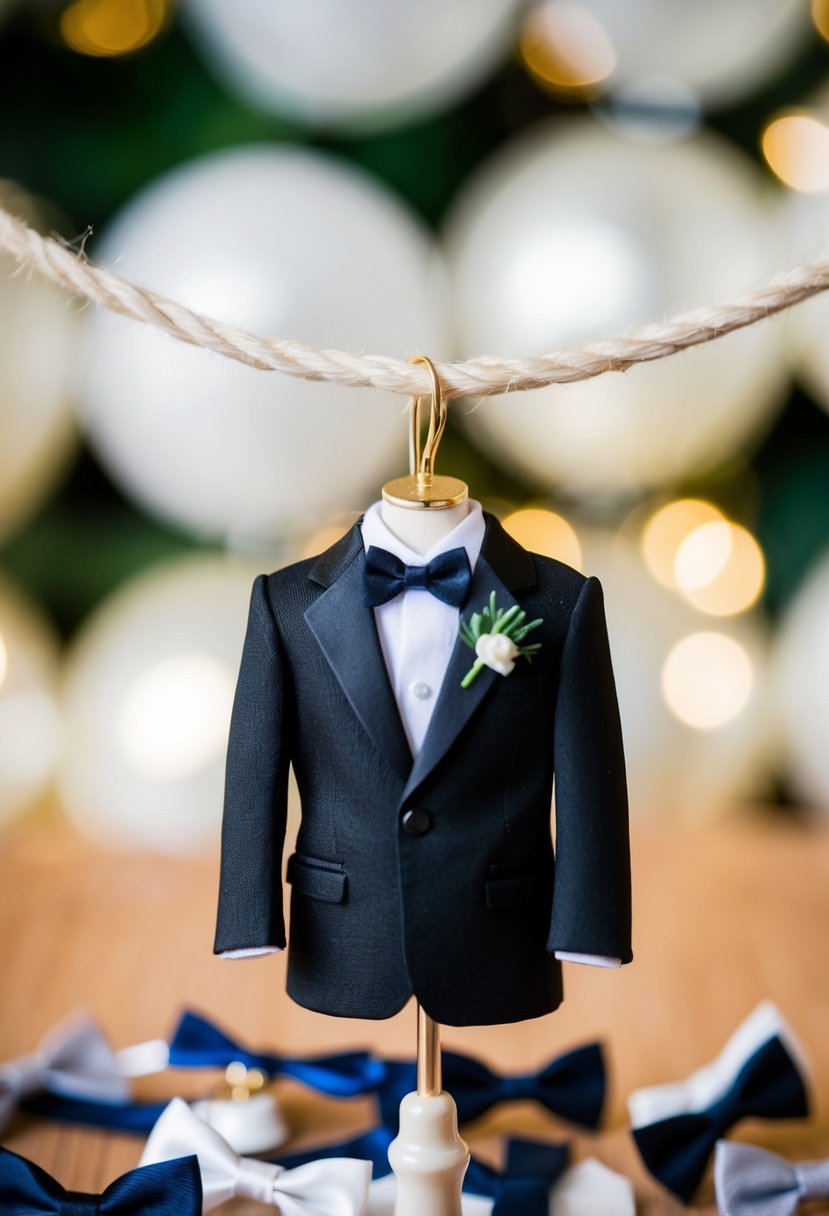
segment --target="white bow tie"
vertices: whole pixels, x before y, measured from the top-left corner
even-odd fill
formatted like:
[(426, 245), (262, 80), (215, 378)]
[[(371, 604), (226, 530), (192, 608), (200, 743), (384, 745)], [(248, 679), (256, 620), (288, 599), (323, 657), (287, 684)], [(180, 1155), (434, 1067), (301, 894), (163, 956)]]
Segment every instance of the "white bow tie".
[(69, 1097), (117, 1102), (130, 1100), (129, 1084), (120, 1071), (116, 1056), (97, 1024), (87, 1014), (77, 1013), (64, 1020), (45, 1035), (34, 1052), (0, 1065), (0, 1131), (6, 1125), (21, 1099), (37, 1093), (46, 1092)]
[(220, 1134), (199, 1119), (181, 1098), (174, 1098), (163, 1112), (149, 1136), (141, 1160), (142, 1166), (196, 1153), (202, 1176), (205, 1214), (231, 1198), (245, 1198), (278, 1207), (281, 1216), (364, 1216), (371, 1177), (371, 1163), (347, 1158), (324, 1159), (289, 1170), (278, 1165), (238, 1156)]

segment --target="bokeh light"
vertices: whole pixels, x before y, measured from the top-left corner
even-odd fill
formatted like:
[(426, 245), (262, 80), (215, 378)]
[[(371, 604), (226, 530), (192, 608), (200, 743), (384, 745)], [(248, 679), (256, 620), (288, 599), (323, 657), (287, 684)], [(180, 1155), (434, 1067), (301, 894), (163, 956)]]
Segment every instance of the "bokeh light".
[(503, 527), (517, 542), (530, 551), (559, 560), (576, 569), (582, 569), (582, 557), (581, 546), (574, 528), (564, 517), (552, 511), (539, 508), (528, 508), (512, 512), (502, 520)]
[(701, 524), (688, 535), (676, 551), (675, 574), (678, 587), (697, 608), (712, 615), (724, 616), (744, 612), (755, 604), (763, 588), (765, 580), (765, 564), (762, 552), (755, 538), (742, 526), (721, 520)]
[(593, 99), (601, 93), (603, 84), (612, 73), (616, 60), (612, 44), (601, 22), (582, 5), (561, 0), (546, 0), (529, 11), (522, 25), (519, 40), (519, 53), (526, 68), (541, 85), (555, 94), (580, 100)]
[(677, 589), (675, 565), (678, 552), (684, 541), (700, 526), (712, 522), (722, 521), (724, 517), (715, 504), (699, 499), (681, 499), (670, 502), (656, 510), (646, 524), (642, 534), (641, 546), (647, 568), (657, 581), (672, 589)]
[(93, 57), (113, 57), (132, 53), (148, 45), (169, 23), (172, 13), (171, 0), (75, 0), (60, 16), (60, 29), (65, 42), (73, 51)]
[(820, 35), (829, 42), (829, 0), (812, 0), (811, 5), (811, 13), (813, 24)]
[(764, 129), (761, 141), (762, 151), (768, 165), (780, 180), (793, 189), (806, 193), (819, 193), (829, 190), (829, 126), (814, 115), (792, 112), (775, 117)]
[(734, 638), (715, 632), (702, 631), (685, 636), (670, 651), (663, 666), (661, 684), (663, 696), (672, 713), (683, 723), (700, 730), (714, 730), (736, 719), (749, 702), (754, 682), (753, 664), (745, 648)]
[(7, 649), (2, 636), (0, 634), (0, 689), (1, 691), (5, 679), (8, 665)]

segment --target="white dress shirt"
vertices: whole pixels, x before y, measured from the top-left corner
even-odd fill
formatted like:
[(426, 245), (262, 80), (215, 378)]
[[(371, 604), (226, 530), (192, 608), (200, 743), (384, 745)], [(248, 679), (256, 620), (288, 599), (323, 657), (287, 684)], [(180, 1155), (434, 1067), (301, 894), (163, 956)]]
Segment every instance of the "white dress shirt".
[[(460, 612), (423, 589), (409, 589), (373, 609), (379, 639), (390, 682), (413, 757), (420, 751), (457, 638)], [(375, 503), (366, 512), (362, 522), (362, 536), (365, 549), (374, 546), (384, 549), (409, 565), (423, 566), (442, 553), (461, 547), (465, 549), (473, 572), (479, 555), (485, 532), (485, 523), (480, 503), (469, 499), (469, 512), (459, 524), (424, 554), (415, 553), (391, 532), (381, 516), (382, 503)], [(557, 951), (556, 959), (606, 967), (621, 966), (619, 959)], [(225, 952), (221, 957), (244, 957), (273, 952), (277, 949), (268, 947)]]

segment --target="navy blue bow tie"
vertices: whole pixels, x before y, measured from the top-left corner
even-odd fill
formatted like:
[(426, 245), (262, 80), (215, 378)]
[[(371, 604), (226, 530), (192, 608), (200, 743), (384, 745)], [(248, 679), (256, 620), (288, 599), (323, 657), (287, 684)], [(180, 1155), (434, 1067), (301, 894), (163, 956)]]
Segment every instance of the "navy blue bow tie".
[(200, 1015), (185, 1010), (169, 1044), (169, 1067), (211, 1067), (226, 1068), (230, 1063), (238, 1061), (247, 1067), (259, 1069), (270, 1077), (291, 1077), (320, 1092), (335, 1097), (352, 1097), (375, 1091), (381, 1082), (385, 1072), (384, 1064), (363, 1050), (305, 1059), (247, 1049)]
[(634, 1129), (633, 1134), (638, 1149), (647, 1168), (665, 1186), (687, 1204), (698, 1188), (718, 1139), (744, 1118), (780, 1119), (805, 1117), (809, 1112), (809, 1101), (802, 1076), (781, 1039), (775, 1035), (762, 1044), (744, 1064), (727, 1090), (705, 1110), (680, 1114)]
[(564, 1171), (569, 1161), (569, 1147), (565, 1144), (550, 1144), (516, 1139), (509, 1141), (506, 1168), (502, 1174), (474, 1158), (470, 1162), (462, 1188), (467, 1192), (495, 1199), (491, 1216), (549, 1216), (549, 1190)]
[[(483, 1114), (500, 1101), (535, 1100), (552, 1113), (570, 1122), (589, 1128), (598, 1127), (605, 1097), (606, 1077), (601, 1043), (592, 1043), (556, 1058), (537, 1072), (512, 1076), (498, 1075), (478, 1059), (447, 1051), (442, 1055), (444, 1085), (456, 1101), (459, 1123), (467, 1123)], [(401, 1098), (416, 1087), (416, 1065), (408, 1061), (391, 1061), (386, 1063), (386, 1075), (378, 1090), (381, 1118), (385, 1124), (396, 1126)]]
[(461, 608), (466, 600), (472, 575), (469, 559), (465, 548), (459, 547), (437, 556), (424, 566), (409, 566), (393, 554), (379, 547), (372, 546), (367, 550), (364, 574), (365, 601), (371, 607), (382, 605), (404, 591), (413, 589), (426, 591), (450, 606)]
[(100, 1195), (68, 1191), (40, 1167), (8, 1150), (0, 1148), (0, 1212), (44, 1216), (201, 1216), (203, 1196), (198, 1160), (194, 1155), (136, 1169), (116, 1180)]
[[(472, 1157), (463, 1181), (463, 1190), (468, 1193), (495, 1199), (492, 1216), (547, 1216), (549, 1209), (549, 1190), (566, 1168), (569, 1160), (568, 1145), (516, 1140), (510, 1140), (508, 1144), (506, 1168), (503, 1173)], [(374, 1181), (389, 1175), (388, 1150), (395, 1133), (388, 1128), (380, 1127), (346, 1141), (276, 1158), (276, 1162), (289, 1170), (321, 1158), (352, 1157), (372, 1162)]]

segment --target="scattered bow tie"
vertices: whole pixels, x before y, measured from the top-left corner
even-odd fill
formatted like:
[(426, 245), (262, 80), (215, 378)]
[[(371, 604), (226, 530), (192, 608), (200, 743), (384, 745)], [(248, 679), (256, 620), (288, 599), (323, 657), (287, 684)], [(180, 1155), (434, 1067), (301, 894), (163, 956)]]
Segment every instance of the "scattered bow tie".
[[(459, 1123), (467, 1123), (483, 1114), (498, 1102), (533, 1099), (554, 1114), (570, 1122), (589, 1128), (598, 1127), (605, 1098), (606, 1074), (601, 1043), (592, 1043), (556, 1058), (538, 1072), (513, 1076), (500, 1076), (479, 1060), (458, 1053), (444, 1052), (442, 1058), (444, 1086), (456, 1101)], [(413, 1062), (391, 1061), (386, 1064), (386, 1076), (377, 1090), (382, 1122), (394, 1126), (397, 1122), (400, 1103), (405, 1094), (416, 1088), (416, 1067)]]
[(201, 1121), (181, 1099), (175, 1098), (167, 1107), (149, 1137), (142, 1156), (142, 1164), (147, 1165), (194, 1153), (201, 1173), (203, 1192), (203, 1211), (207, 1213), (232, 1198), (250, 1199), (279, 1209), (280, 1216), (362, 1216), (365, 1209), (372, 1169), (369, 1162), (344, 1158), (320, 1160), (290, 1170), (273, 1163), (238, 1156), (217, 1131)]
[(722, 1216), (793, 1216), (800, 1203), (829, 1198), (829, 1160), (796, 1164), (766, 1150), (749, 1145), (719, 1141), (716, 1146), (715, 1169), (715, 1183), (718, 1207)]
[(0, 1130), (5, 1126), (19, 1103), (43, 1093), (71, 1098), (118, 1102), (129, 1099), (129, 1084), (119, 1071), (116, 1056), (96, 1023), (85, 1014), (76, 1014), (62, 1022), (46, 1035), (33, 1053), (0, 1065)]
[(450, 606), (461, 608), (466, 601), (471, 580), (471, 568), (466, 550), (460, 547), (439, 555), (423, 566), (408, 566), (394, 554), (372, 545), (367, 551), (364, 573), (364, 586), (366, 602), (371, 607), (380, 606), (406, 590), (418, 589), (426, 591)]
[(269, 1076), (291, 1077), (318, 1091), (334, 1097), (352, 1097), (376, 1091), (385, 1074), (385, 1066), (366, 1052), (357, 1051), (305, 1059), (249, 1050), (204, 1018), (190, 1011), (184, 1011), (169, 1046), (168, 1061), (169, 1067), (225, 1067), (237, 1060), (249, 1068), (257, 1068)]
[(340, 1158), (355, 1158), (370, 1163), (374, 1180), (383, 1178), (392, 1173), (388, 1157), (388, 1149), (396, 1133), (386, 1127), (378, 1127), (351, 1139), (331, 1145), (319, 1147), (276, 1158), (277, 1163), (288, 1169), (293, 1169), (321, 1159)]
[(810, 1112), (800, 1050), (781, 1015), (770, 1002), (763, 1002), (733, 1035), (715, 1061), (693, 1074), (687, 1081), (638, 1091), (628, 1099), (634, 1138), (645, 1165), (655, 1177), (687, 1204), (699, 1185), (716, 1142), (741, 1120), (748, 1117), (771, 1119), (802, 1118)]
[(0, 1211), (14, 1215), (37, 1216), (199, 1216), (202, 1211), (202, 1186), (196, 1156), (190, 1156), (134, 1170), (117, 1179), (100, 1195), (68, 1191), (37, 1165), (5, 1149), (0, 1148)]
[(569, 1147), (564, 1144), (550, 1144), (519, 1140), (509, 1141), (506, 1168), (502, 1173), (473, 1158), (470, 1162), (463, 1184), (464, 1191), (494, 1199), (492, 1216), (548, 1216), (550, 1189), (566, 1169), (569, 1158)]

